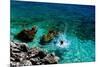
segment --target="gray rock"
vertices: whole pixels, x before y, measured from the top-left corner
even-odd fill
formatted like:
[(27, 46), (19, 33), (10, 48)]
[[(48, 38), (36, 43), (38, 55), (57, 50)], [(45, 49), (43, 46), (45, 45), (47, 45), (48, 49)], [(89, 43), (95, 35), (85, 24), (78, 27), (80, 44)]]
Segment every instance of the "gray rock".
[(53, 64), (57, 63), (59, 59), (56, 55), (55, 57), (55, 54), (47, 54), (47, 55), (44, 59), (50, 63)]
[(10, 45), (10, 50), (11, 48), (10, 54), (11, 58), (10, 59), (11, 62), (10, 63), (11, 67), (18, 66), (23, 66), (38, 65), (53, 64), (57, 64), (59, 59), (57, 56), (56, 57), (54, 53), (50, 54), (41, 50), (40, 48), (32, 47), (34, 48), (29, 48), (26, 43), (19, 43), (11, 42)]
[(24, 60), (22, 63), (23, 66), (31, 66), (32, 64), (30, 60)]

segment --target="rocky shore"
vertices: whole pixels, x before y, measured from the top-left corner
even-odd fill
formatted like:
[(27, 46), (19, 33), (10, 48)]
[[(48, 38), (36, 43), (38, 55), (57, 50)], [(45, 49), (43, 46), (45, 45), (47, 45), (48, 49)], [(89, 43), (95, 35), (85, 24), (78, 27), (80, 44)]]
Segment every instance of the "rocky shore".
[(10, 45), (10, 66), (13, 67), (25, 66), (36, 65), (40, 65), (53, 64), (57, 64), (59, 60), (59, 56), (58, 58), (54, 53), (48, 53), (43, 51), (39, 48), (33, 47), (34, 48), (29, 48), (27, 44), (25, 43), (21, 43), (11, 42)]

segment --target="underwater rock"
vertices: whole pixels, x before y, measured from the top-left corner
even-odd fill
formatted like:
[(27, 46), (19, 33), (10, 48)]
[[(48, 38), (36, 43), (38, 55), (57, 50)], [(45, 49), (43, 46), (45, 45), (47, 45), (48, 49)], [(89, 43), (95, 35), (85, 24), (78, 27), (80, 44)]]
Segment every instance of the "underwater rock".
[(54, 30), (50, 30), (48, 33), (48, 34), (42, 36), (41, 40), (40, 38), (40, 44), (42, 45), (46, 45), (44, 44), (48, 43), (53, 40), (53, 39), (58, 33), (58, 31)]
[(17, 34), (16, 38), (24, 42), (31, 42), (34, 38), (35, 35), (37, 31), (36, 27), (32, 27), (32, 29), (30, 30), (25, 30), (25, 29), (21, 31), (21, 32)]
[(11, 42), (10, 45), (10, 63), (11, 67), (27, 66), (34, 65), (38, 65), (53, 64), (57, 64), (59, 59), (58, 58), (58, 57), (54, 55), (56, 54), (51, 53), (53, 54), (50, 54), (41, 50), (41, 49), (35, 47), (31, 48), (28, 47), (26, 43), (21, 43)]

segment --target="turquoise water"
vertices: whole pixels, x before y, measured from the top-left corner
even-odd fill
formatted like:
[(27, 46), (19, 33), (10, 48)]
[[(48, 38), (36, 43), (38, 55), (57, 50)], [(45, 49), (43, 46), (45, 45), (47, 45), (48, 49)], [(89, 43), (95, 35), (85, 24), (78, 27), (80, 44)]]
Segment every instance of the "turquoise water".
[[(10, 31), (11, 35), (10, 37), (11, 39), (12, 40), (19, 42), (22, 42), (20, 41), (14, 37), (18, 33), (22, 30), (25, 29), (31, 29), (32, 26), (37, 26), (37, 32), (33, 41), (28, 43), (28, 46), (31, 47), (38, 47), (45, 51), (49, 52), (53, 52), (59, 57), (60, 57), (59, 63), (63, 63), (86, 62), (91, 62), (95, 61), (95, 8), (94, 6), (84, 5), (60, 4), (41, 3), (35, 2), (26, 2), (12, 1), (11, 4), (11, 33)], [(54, 38), (53, 41), (44, 46), (40, 45), (39, 42), (41, 37), (45, 34), (47, 34), (50, 29), (58, 30), (62, 32), (58, 35), (58, 38)], [(62, 40), (64, 41), (64, 44), (62, 45), (59, 44), (59, 41)]]

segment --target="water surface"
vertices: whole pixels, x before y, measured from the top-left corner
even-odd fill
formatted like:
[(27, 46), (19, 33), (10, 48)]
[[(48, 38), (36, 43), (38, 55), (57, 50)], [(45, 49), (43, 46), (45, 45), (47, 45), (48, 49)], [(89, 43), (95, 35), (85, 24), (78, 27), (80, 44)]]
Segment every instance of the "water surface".
[[(10, 30), (11, 36), (10, 35), (11, 40), (22, 42), (17, 39), (13, 37), (22, 30), (25, 29), (31, 29), (32, 26), (37, 26), (38, 30), (33, 41), (28, 43), (28, 46), (31, 47), (38, 47), (45, 51), (49, 52), (53, 52), (58, 56), (60, 57), (59, 63), (65, 63), (82, 62), (90, 62), (95, 61), (95, 8), (94, 6), (84, 5), (65, 4), (56, 4), (46, 3), (30, 2), (12, 1), (11, 4), (11, 32)], [(56, 38), (51, 42), (44, 46), (41, 46), (39, 43), (41, 37), (45, 34), (47, 34), (47, 32), (51, 29), (58, 30), (62, 32), (58, 35), (58, 39)], [(59, 43), (60, 39), (64, 40), (65, 44), (64, 46), (59, 46)], [(53, 42), (57, 41), (56, 42), (56, 43)]]

